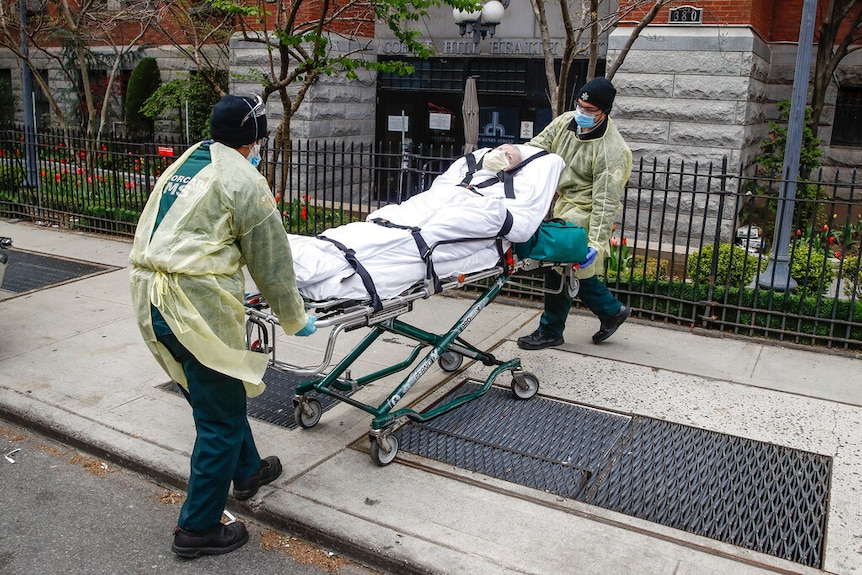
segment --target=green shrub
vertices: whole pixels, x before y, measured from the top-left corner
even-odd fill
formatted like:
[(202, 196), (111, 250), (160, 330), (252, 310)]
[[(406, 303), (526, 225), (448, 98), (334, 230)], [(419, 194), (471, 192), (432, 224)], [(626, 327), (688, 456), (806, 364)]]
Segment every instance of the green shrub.
[[(149, 118), (164, 117), (166, 110), (174, 109), (178, 111), (181, 118), (186, 119), (186, 110), (190, 141), (197, 141), (210, 137), (209, 118), (213, 107), (219, 98), (210, 84), (206, 82), (203, 72), (189, 74), (187, 78), (174, 80), (164, 83), (148, 98), (143, 107), (143, 111)], [(221, 85), (226, 85), (228, 77), (225, 71), (215, 72), (210, 71)]]
[(844, 288), (844, 294), (849, 297), (854, 296), (857, 301), (862, 301), (862, 269), (860, 269), (860, 256), (852, 256), (844, 259), (842, 269)]
[(835, 272), (831, 262), (824, 254), (818, 251), (804, 246), (800, 246), (792, 250), (790, 258), (790, 275), (798, 284), (795, 292), (801, 296), (816, 296), (826, 291), (834, 278)]
[[(744, 248), (728, 243), (719, 244), (718, 259), (715, 272), (715, 285), (727, 285), (733, 287), (740, 287), (750, 284), (758, 270), (758, 257), (751, 255)], [(699, 284), (708, 284), (711, 274), (714, 249), (713, 245), (705, 245), (700, 252), (694, 252), (688, 257), (686, 269), (690, 279)], [(766, 260), (761, 264), (765, 268)]]
[[(757, 168), (756, 177), (744, 183), (742, 190), (751, 194), (744, 202), (738, 214), (739, 222), (757, 224), (762, 228), (765, 241), (770, 244), (773, 237), (780, 192), (779, 187), (773, 184), (764, 184), (770, 180), (779, 181), (783, 178), (783, 164), (787, 141), (791, 102), (788, 98), (778, 102), (778, 120), (769, 122), (770, 130), (769, 136), (761, 140), (760, 154), (756, 157)], [(809, 125), (812, 113), (812, 107), (806, 107), (799, 162), (799, 174), (795, 196), (797, 200), (794, 207), (794, 221), (798, 228), (805, 230), (813, 226), (818, 228), (817, 221), (822, 226), (822, 205), (815, 201), (819, 199), (820, 187), (808, 181), (813, 170), (820, 166), (821, 150), (820, 141)]]
[(668, 260), (660, 260), (655, 257), (645, 257), (641, 255), (629, 256), (629, 262), (623, 271), (617, 271), (617, 268), (609, 266), (606, 272), (606, 276), (610, 282), (617, 279), (624, 282), (634, 279), (640, 279), (644, 278), (653, 279), (668, 279), (670, 266)]
[(15, 164), (0, 164), (0, 191), (9, 193), (16, 192), (21, 186), (25, 179), (25, 171), (20, 162)]
[(134, 234), (137, 222), (140, 216), (140, 211), (126, 209), (101, 206), (86, 206), (81, 210), (82, 216), (78, 223), (78, 227), (87, 230), (103, 231), (130, 235)]
[(307, 196), (291, 200), (283, 200), (277, 194), (276, 201), (282, 214), (283, 224), (287, 232), (305, 235), (314, 235), (323, 231), (327, 228), (334, 227), (358, 220), (353, 215), (341, 208), (329, 208), (318, 206)]
[(153, 120), (142, 112), (143, 104), (158, 88), (161, 83), (159, 67), (155, 58), (144, 58), (136, 66), (130, 76), (126, 93), (124, 114), (127, 135), (134, 138), (148, 136), (153, 133), (154, 125)]

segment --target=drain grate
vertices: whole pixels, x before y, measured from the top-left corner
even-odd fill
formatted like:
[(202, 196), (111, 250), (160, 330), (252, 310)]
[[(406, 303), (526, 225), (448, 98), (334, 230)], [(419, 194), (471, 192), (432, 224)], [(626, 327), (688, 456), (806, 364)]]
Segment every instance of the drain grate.
[[(276, 425), (293, 429), (297, 427), (293, 414), (293, 408), (292, 399), (295, 394), (296, 386), (306, 381), (305, 377), (288, 374), (268, 367), (262, 379), (267, 387), (261, 395), (247, 399), (247, 412), (248, 416)], [(320, 401), (324, 412), (339, 402), (337, 399), (312, 391), (307, 395)], [(175, 382), (169, 382), (161, 387), (169, 391), (180, 393), (178, 386)], [(348, 391), (345, 395), (351, 395)]]
[[(583, 407), (573, 406), (539, 397), (529, 401), (513, 401), (510, 391), (492, 386), (480, 400), (474, 400), (423, 424), (413, 424), (402, 429), (399, 441), (405, 450), (498, 478), (540, 489), (571, 498), (576, 497), (598, 467), (610, 454), (629, 421), (628, 417)], [(466, 383), (452, 394), (468, 393), (477, 387), (475, 383)], [(571, 407), (578, 410), (577, 417), (572, 417)]]
[(606, 474), (587, 488), (583, 501), (612, 510), (810, 566), (821, 567), (827, 514), (831, 457), (638, 416), (632, 420), (632, 432), (608, 463)]
[[(288, 374), (269, 367), (262, 379), (267, 386), (263, 394), (247, 400), (247, 411), (249, 416), (277, 425), (293, 429), (297, 427), (293, 414), (293, 406), (292, 399), (295, 394), (295, 387), (309, 379), (306, 377)], [(320, 401), (324, 412), (339, 402), (335, 398), (312, 391), (307, 395)], [(344, 395), (350, 395), (349, 391)]]
[(120, 269), (113, 266), (73, 260), (14, 249), (7, 251), (8, 262), (6, 271), (1, 289), (16, 293), (23, 293), (74, 280), (111, 270)]
[[(551, 493), (813, 567), (822, 566), (831, 467), (830, 457), (639, 416), (627, 417), (566, 402), (537, 397), (529, 401), (516, 400), (508, 390), (493, 387), (485, 395), (426, 423), (406, 425), (399, 430), (399, 443), (405, 451)], [(440, 401), (449, 401), (451, 396), (475, 389), (476, 383), (467, 382)]]

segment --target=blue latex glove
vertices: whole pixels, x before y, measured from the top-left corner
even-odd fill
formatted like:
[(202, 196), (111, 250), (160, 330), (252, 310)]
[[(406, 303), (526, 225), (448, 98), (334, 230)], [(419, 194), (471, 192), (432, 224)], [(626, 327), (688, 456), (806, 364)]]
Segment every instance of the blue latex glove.
[(586, 259), (578, 265), (580, 268), (584, 268), (590, 265), (592, 265), (596, 258), (597, 254), (597, 250), (593, 247), (589, 247), (587, 252)]
[(313, 315), (309, 315), (305, 326), (299, 331), (294, 335), (301, 337), (306, 337), (311, 335), (316, 332), (317, 329), (316, 324), (317, 316)]

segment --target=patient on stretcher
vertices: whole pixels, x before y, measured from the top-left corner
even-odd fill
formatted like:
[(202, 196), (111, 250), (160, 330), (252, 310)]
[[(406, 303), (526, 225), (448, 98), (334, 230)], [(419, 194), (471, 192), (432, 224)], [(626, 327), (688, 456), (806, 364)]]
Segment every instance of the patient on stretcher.
[(437, 278), (478, 271), (495, 266), (501, 257), (496, 238), (502, 238), (502, 249), (530, 238), (548, 212), (565, 162), (560, 157), (526, 145), (506, 145), (493, 149), (480, 149), (457, 160), (424, 191), (399, 204), (389, 204), (369, 214), (365, 221), (351, 223), (328, 229), (316, 237), (290, 235), (297, 285), (303, 296), (312, 301), (348, 299), (380, 301), (398, 295), (425, 278), (430, 271)]

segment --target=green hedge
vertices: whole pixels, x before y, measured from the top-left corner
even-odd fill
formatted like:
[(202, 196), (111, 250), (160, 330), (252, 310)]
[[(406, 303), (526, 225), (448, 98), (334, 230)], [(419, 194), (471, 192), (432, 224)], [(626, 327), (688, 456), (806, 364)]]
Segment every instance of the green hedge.
[(746, 335), (809, 344), (823, 344), (826, 337), (850, 339), (849, 349), (862, 351), (862, 302), (857, 301), (828, 299), (796, 293), (773, 292), (743, 287), (714, 286), (711, 300), (707, 301), (709, 285), (640, 278), (631, 282), (608, 282), (608, 286), (614, 291), (632, 292), (626, 294), (629, 304), (647, 317), (652, 314), (675, 318), (682, 323), (693, 321), (701, 326), (709, 304), (710, 311), (706, 321), (707, 326)]

